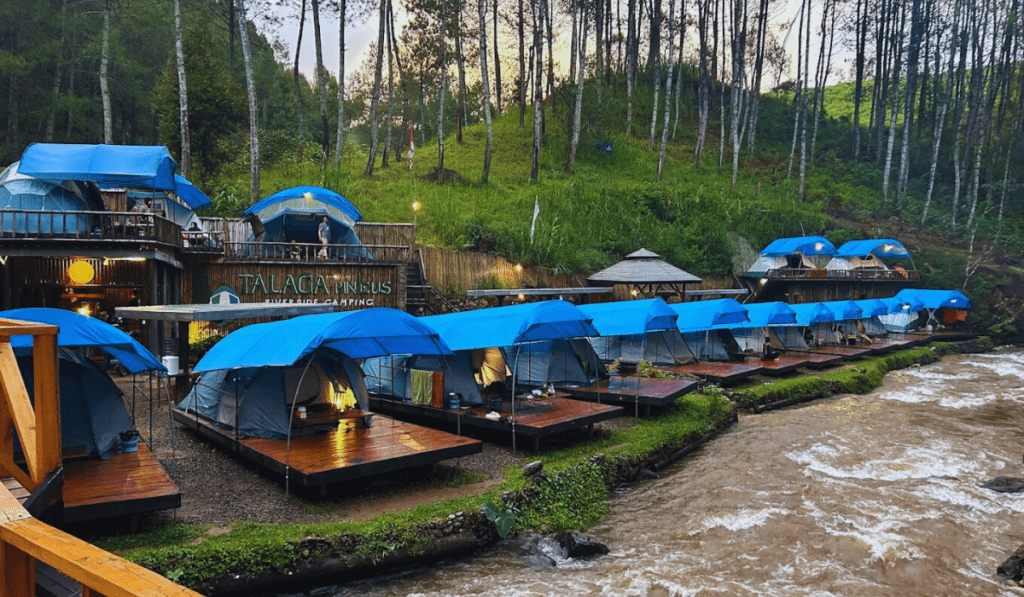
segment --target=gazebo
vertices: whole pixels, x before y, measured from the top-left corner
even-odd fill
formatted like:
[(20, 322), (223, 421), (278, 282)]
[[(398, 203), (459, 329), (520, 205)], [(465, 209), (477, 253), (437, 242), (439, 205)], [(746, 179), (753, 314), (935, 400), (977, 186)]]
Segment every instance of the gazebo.
[(652, 297), (676, 295), (679, 299), (684, 299), (686, 284), (700, 284), (700, 278), (664, 261), (655, 253), (645, 249), (641, 249), (628, 255), (620, 262), (588, 277), (588, 286), (611, 287), (619, 285), (627, 287), (632, 297)]

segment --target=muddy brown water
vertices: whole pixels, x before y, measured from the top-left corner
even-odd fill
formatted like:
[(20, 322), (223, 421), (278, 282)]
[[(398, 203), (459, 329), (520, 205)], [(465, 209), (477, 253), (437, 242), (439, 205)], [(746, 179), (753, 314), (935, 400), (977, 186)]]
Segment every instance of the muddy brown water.
[(842, 396), (776, 412), (741, 417), (737, 426), (653, 480), (616, 494), (612, 514), (587, 532), (610, 545), (611, 555), (588, 561), (566, 561), (547, 540), (540, 549), (555, 559), (556, 567), (545, 566), (521, 542), (507, 541), (479, 556), (312, 592), (324, 596), (640, 596), (855, 596), (1020, 595), (1020, 590), (1003, 586), (995, 575), (996, 566), (1024, 540), (1024, 495), (999, 494), (978, 486), (980, 482), (998, 475), (1023, 476), (1024, 351), (1004, 349), (989, 354), (949, 357), (936, 364), (890, 373), (883, 387), (865, 396)]

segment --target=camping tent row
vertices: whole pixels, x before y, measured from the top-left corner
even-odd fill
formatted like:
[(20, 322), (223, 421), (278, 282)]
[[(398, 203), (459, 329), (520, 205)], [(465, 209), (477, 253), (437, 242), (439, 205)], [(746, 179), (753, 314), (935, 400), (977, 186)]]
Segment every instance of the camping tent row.
[[(732, 354), (759, 350), (770, 327), (781, 350), (803, 339), (807, 327), (827, 341), (840, 321), (869, 335), (886, 332), (880, 318), (938, 303), (938, 296), (927, 301), (900, 298), (891, 308), (876, 300), (787, 306), (779, 302), (744, 306), (732, 299), (670, 304), (656, 299), (578, 306), (556, 300), (418, 318), (387, 308), (303, 316), (288, 320), (247, 326), (223, 338), (197, 363), (198, 383), (177, 408), (206, 418), (241, 435), (287, 438), (296, 408), (326, 405), (367, 410), (369, 393), (427, 404), (438, 394), (434, 382), (443, 377), (443, 395), (455, 394), (463, 405), (483, 405), (489, 392), (510, 392), (555, 386), (588, 385), (608, 374), (607, 362), (634, 363), (644, 361), (667, 366), (699, 360), (728, 360)], [(945, 304), (970, 305), (962, 294), (945, 298)]]
[(870, 239), (849, 241), (837, 248), (826, 238), (818, 236), (776, 239), (762, 250), (757, 259), (748, 269), (746, 275), (752, 277), (762, 276), (773, 270), (782, 269), (823, 269), (833, 271), (845, 271), (861, 269), (889, 269), (887, 259), (910, 259), (910, 253), (899, 241), (892, 239)]

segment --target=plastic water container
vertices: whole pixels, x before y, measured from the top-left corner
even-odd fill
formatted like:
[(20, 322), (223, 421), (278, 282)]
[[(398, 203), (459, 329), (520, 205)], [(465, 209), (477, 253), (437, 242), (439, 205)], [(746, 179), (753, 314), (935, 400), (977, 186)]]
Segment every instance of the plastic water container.
[(170, 375), (173, 375), (179, 373), (179, 357), (172, 355), (166, 355), (162, 357), (162, 363), (168, 371)]
[(460, 405), (460, 401), (458, 396), (454, 393), (450, 393), (448, 396), (447, 401), (448, 408), (454, 410), (459, 409)]

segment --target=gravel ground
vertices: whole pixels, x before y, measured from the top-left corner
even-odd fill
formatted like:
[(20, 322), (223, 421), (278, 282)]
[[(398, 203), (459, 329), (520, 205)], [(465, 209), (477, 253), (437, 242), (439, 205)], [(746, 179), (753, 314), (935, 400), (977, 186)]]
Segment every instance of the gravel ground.
[[(150, 412), (149, 386), (137, 383), (134, 402), (131, 377), (115, 377), (131, 408), (133, 401), (135, 420), (143, 439), (147, 441), (176, 482), (182, 494), (182, 507), (176, 511), (162, 512), (144, 516), (140, 522), (140, 531), (172, 521), (219, 525), (237, 521), (292, 523), (308, 523), (366, 519), (381, 512), (399, 510), (449, 497), (478, 493), (500, 481), (502, 471), (510, 464), (524, 465), (523, 452), (513, 453), (510, 446), (484, 442), (481, 454), (357, 482), (332, 486), (325, 498), (299, 493), (285, 494), (283, 479), (264, 475), (251, 464), (236, 458), (177, 424), (172, 424), (165, 392), (153, 400), (152, 418)], [(461, 471), (486, 476), (484, 481), (459, 487), (445, 487), (442, 482)], [(628, 425), (628, 419), (622, 418), (599, 424), (597, 428)], [(107, 534), (118, 529), (100, 527), (86, 532)]]

